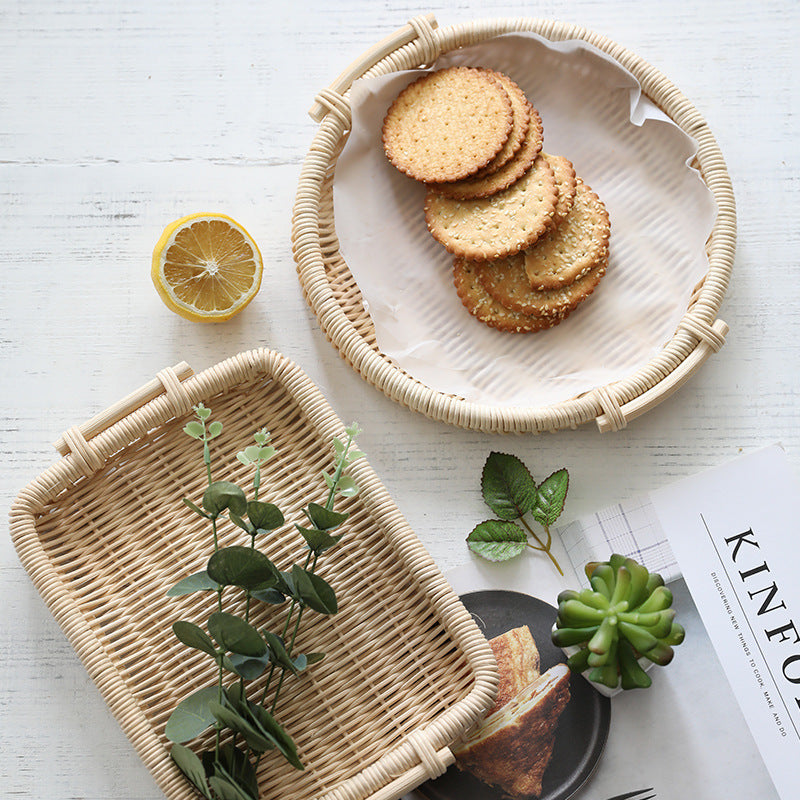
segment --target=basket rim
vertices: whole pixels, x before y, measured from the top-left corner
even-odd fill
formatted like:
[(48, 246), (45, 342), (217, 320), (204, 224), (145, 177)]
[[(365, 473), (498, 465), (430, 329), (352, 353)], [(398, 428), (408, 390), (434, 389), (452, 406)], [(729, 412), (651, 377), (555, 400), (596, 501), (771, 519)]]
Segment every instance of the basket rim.
[[(133, 685), (126, 682), (58, 574), (43, 545), (36, 524), (46, 507), (78, 486), (83, 488), (111, 457), (168, 423), (185, 417), (191, 406), (253, 379), (268, 378), (278, 382), (321, 437), (346, 436), (344, 426), (318, 388), (298, 365), (276, 352), (262, 348), (237, 355), (176, 383), (165, 382), (163, 393), (131, 409), (87, 442), (74, 427), (65, 439), (73, 448), (21, 490), (11, 506), (9, 517), (11, 539), (21, 563), (128, 738), (166, 796), (176, 800), (195, 796), (133, 694)], [(362, 458), (351, 469), (361, 489), (359, 502), (380, 516), (384, 536), (411, 579), (421, 588), (441, 625), (464, 656), (472, 677), (470, 691), (421, 727), (410, 732), (395, 748), (371, 763), (359, 765), (359, 770), (322, 796), (319, 800), (362, 800), (398, 781), (401, 785), (397, 798), (434, 774), (431, 769), (451, 757), (449, 746), (480, 718), (493, 699), (497, 683), (496, 665), (487, 641), (367, 462)], [(436, 754), (434, 761), (424, 761), (429, 752)]]
[[(304, 162), (295, 199), (292, 240), (297, 270), (303, 292), (323, 331), (342, 357), (368, 382), (401, 405), (434, 419), (465, 428), (494, 432), (535, 433), (576, 427), (594, 418), (601, 431), (618, 430), (674, 393), (710, 355), (722, 347), (729, 326), (717, 318), (732, 272), (736, 241), (735, 197), (724, 159), (707, 122), (677, 87), (647, 61), (603, 35), (574, 24), (527, 17), (486, 19), (439, 28), (431, 15), (416, 18), (365, 55), (319, 95), (311, 113), (322, 121)], [(610, 56), (638, 80), (645, 95), (697, 142), (699, 170), (717, 205), (717, 216), (707, 248), (709, 266), (672, 338), (648, 362), (623, 379), (563, 401), (544, 406), (506, 406), (477, 403), (432, 389), (402, 370), (361, 335), (337, 301), (328, 280), (319, 225), (328, 174), (350, 126), (349, 91), (352, 80), (432, 65), (440, 54), (505, 34), (530, 31), (552, 41), (582, 40)]]

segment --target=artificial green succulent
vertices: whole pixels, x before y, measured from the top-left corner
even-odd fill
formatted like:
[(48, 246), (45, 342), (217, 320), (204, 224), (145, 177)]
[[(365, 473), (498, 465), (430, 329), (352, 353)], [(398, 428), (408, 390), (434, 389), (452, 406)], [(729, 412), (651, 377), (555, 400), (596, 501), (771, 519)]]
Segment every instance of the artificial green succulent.
[(612, 688), (632, 689), (650, 687), (651, 679), (639, 663), (641, 656), (663, 667), (673, 659), (673, 648), (683, 641), (685, 633), (681, 625), (674, 621), (673, 596), (658, 573), (652, 573), (633, 559), (614, 553), (607, 562), (591, 562), (584, 568), (592, 588), (563, 591), (558, 598), (558, 615), (552, 637), (553, 643), (562, 648), (579, 648), (568, 659), (567, 664), (575, 672), (589, 671), (588, 679)]

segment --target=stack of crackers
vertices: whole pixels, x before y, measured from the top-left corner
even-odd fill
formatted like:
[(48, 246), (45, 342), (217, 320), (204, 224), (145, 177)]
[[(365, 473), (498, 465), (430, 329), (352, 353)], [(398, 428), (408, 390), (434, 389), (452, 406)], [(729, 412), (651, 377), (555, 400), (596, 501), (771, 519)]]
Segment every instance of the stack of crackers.
[(543, 127), (539, 113), (516, 83), (504, 73), (482, 68), (453, 67), (427, 73), (405, 88), (390, 107), (383, 123), (383, 143), (387, 157), (401, 172), (426, 185), (425, 216), (430, 234), (454, 256), (454, 281), (459, 298), (472, 315), (492, 328), (513, 332), (533, 332), (557, 325), (594, 291), (607, 269), (610, 231), (608, 212), (599, 197), (577, 176), (573, 165), (566, 157), (543, 152)]

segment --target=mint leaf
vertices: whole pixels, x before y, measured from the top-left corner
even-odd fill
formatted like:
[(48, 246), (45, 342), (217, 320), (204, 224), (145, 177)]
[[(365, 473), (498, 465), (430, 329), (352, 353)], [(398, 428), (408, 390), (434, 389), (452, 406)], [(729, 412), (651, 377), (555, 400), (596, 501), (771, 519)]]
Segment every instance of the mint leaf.
[(504, 520), (516, 520), (529, 511), (536, 501), (537, 493), (535, 481), (522, 461), (515, 456), (492, 451), (486, 461), (482, 473), (481, 486), (484, 500), (497, 516)]
[(531, 509), (531, 513), (535, 520), (544, 526), (552, 526), (563, 511), (570, 478), (566, 469), (562, 469), (555, 472), (543, 481), (538, 488), (535, 503)]
[(499, 562), (508, 560), (520, 555), (527, 545), (527, 540), (524, 532), (513, 522), (498, 520), (487, 520), (476, 526), (466, 539), (469, 549), (478, 555), (492, 562)]

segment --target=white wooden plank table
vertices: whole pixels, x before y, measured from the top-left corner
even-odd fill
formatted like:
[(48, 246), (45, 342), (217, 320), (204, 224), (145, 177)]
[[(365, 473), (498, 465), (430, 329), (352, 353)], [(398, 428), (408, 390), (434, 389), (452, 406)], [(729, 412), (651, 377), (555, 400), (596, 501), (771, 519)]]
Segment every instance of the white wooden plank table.
[[(780, 440), (800, 470), (798, 318), (800, 314), (800, 155), (798, 151), (800, 6), (790, 0), (677, 2), (609, 0), (548, 0), (536, 6), (517, 0), (488, 7), (443, 0), (432, 6), (359, 0), (254, 3), (238, 0), (165, 3), (38, 0), (31, 4), (7, 2), (0, 9), (0, 254), (3, 280), (0, 302), (2, 501), (7, 510), (19, 490), (56, 459), (53, 443), (64, 429), (85, 420), (178, 361), (187, 360), (196, 372), (242, 350), (265, 345), (291, 357), (307, 371), (344, 421), (358, 420), (364, 429), (360, 443), (393, 498), (443, 570), (467, 559), (463, 536), (485, 515), (477, 487), (482, 463), (493, 448), (516, 453), (540, 476), (566, 465), (572, 474), (568, 513), (573, 516), (724, 461), (742, 451)], [(732, 327), (726, 344), (679, 393), (619, 433), (600, 435), (592, 425), (554, 435), (498, 437), (449, 427), (403, 409), (363, 382), (327, 343), (301, 295), (290, 250), (290, 214), (300, 167), (316, 127), (306, 114), (315, 95), (360, 53), (411, 18), (431, 10), (442, 26), (483, 16), (538, 16), (574, 22), (608, 36), (660, 68), (706, 117), (726, 158), (738, 201), (739, 241), (734, 278), (720, 315)], [(25, 574), (7, 536), (0, 539), (0, 603), (6, 612), (0, 630), (0, 795), (10, 798), (154, 800), (161, 796)], [(152, 247), (168, 221), (199, 209), (223, 211), (246, 225), (261, 247), (267, 265), (262, 290), (247, 312), (224, 326), (198, 326), (173, 316), (157, 298), (148, 274)]]

